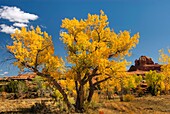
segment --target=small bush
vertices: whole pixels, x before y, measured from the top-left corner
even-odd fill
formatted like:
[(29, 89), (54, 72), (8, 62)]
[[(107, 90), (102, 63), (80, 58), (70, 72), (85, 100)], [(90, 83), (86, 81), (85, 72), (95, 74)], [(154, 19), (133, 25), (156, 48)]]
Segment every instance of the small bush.
[(43, 114), (47, 113), (51, 113), (51, 111), (50, 107), (45, 104), (45, 102), (40, 102), (42, 103), (34, 103), (36, 104), (32, 106), (30, 110), (32, 113), (45, 113)]
[(127, 95), (123, 95), (123, 101), (128, 102), (134, 100), (135, 97), (134, 96), (130, 94), (125, 94)]
[(144, 90), (140, 87), (139, 87), (136, 92), (138, 97), (141, 97), (145, 94)]
[(10, 81), (6, 87), (5, 86), (5, 91), (9, 93), (23, 93), (28, 91), (28, 87), (26, 85), (24, 81)]
[(0, 92), (3, 92), (5, 89), (3, 85), (1, 88), (0, 86)]
[(6, 86), (5, 91), (11, 93), (17, 93), (18, 89), (18, 81), (12, 81)]

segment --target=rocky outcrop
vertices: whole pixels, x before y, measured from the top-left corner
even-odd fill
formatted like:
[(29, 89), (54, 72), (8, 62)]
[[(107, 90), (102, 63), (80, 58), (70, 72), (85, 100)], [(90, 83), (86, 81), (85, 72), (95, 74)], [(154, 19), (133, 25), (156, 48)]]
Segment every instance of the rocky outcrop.
[(138, 61), (136, 58), (135, 62), (135, 66), (139, 66), (148, 65), (153, 65), (154, 63), (152, 59), (146, 56), (141, 56)]
[(160, 71), (161, 69), (161, 65), (160, 65), (156, 63), (154, 63), (152, 59), (146, 56), (142, 56), (137, 60), (136, 58), (135, 63), (135, 65), (132, 65), (128, 71), (128, 72), (137, 71), (148, 71), (153, 70)]

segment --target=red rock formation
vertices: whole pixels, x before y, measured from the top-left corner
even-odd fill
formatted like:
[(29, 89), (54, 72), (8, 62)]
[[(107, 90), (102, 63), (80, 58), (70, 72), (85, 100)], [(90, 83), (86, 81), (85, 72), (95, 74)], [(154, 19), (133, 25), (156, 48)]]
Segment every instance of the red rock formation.
[(142, 66), (147, 64), (148, 65), (154, 65), (154, 63), (152, 59), (146, 56), (142, 56), (138, 59), (140, 60), (135, 60), (135, 66)]
[(148, 71), (152, 70), (161, 71), (161, 65), (160, 65), (156, 63), (154, 63), (152, 59), (146, 56), (142, 56), (137, 60), (136, 58), (135, 63), (135, 65), (132, 65), (128, 71), (128, 72), (137, 71)]
[(129, 71), (137, 71), (138, 70), (147, 71), (147, 69), (150, 70), (144, 66), (149, 65), (154, 65), (154, 63), (151, 58), (150, 58), (146, 56), (142, 56), (137, 60), (136, 58), (135, 63), (135, 67), (133, 64), (130, 68)]
[(0, 78), (0, 81), (4, 81), (17, 80), (31, 80), (36, 77), (36, 74), (34, 73), (29, 73), (25, 74), (20, 74), (17, 76), (13, 76)]

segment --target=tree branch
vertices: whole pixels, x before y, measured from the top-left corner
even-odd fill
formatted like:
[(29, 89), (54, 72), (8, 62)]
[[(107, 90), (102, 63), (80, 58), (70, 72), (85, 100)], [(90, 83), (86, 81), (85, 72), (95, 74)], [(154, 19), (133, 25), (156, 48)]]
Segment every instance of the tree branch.
[(95, 86), (103, 82), (108, 80), (109, 79), (113, 77), (108, 77), (104, 79), (96, 82), (93, 84)]
[(127, 50), (127, 46), (130, 44), (128, 44), (123, 47), (121, 48), (123, 49), (116, 49), (118, 50), (114, 53), (109, 55), (108, 58), (109, 59), (119, 53), (123, 52)]
[(100, 42), (100, 38), (101, 40), (100, 35), (100, 34), (97, 29), (94, 30), (97, 32), (98, 36), (98, 42)]
[(73, 107), (69, 101), (67, 97), (67, 95), (59, 83), (51, 76), (49, 75), (51, 74), (45, 74), (38, 71), (39, 70), (35, 68), (30, 66), (30, 65), (27, 64), (23, 62), (21, 63), (26, 66), (28, 68), (32, 69), (33, 71), (34, 72), (39, 76), (43, 77), (50, 80), (51, 82), (52, 80), (52, 82), (57, 89), (59, 92), (60, 90), (60, 92), (63, 96), (64, 100), (67, 105), (69, 109), (73, 109)]

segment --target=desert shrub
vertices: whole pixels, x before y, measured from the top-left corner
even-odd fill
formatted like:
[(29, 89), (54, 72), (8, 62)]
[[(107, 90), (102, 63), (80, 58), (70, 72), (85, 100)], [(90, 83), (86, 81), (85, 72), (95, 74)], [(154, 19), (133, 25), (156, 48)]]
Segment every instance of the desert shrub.
[(1, 94), (2, 100), (3, 102), (5, 100), (7, 96), (6, 92), (2, 92)]
[(30, 110), (30, 112), (35, 113), (45, 113), (43, 114), (47, 113), (51, 113), (51, 111), (50, 107), (45, 104), (45, 102), (40, 102), (42, 103), (34, 103), (36, 104), (32, 106)]
[(134, 100), (135, 96), (134, 98), (134, 95), (128, 94), (124, 95), (123, 96), (123, 101), (128, 102)]
[(16, 93), (17, 93), (18, 89), (18, 85), (17, 87), (18, 83), (18, 81), (10, 81), (12, 82), (8, 82), (10, 83), (6, 86), (5, 91), (11, 93), (11, 92)]
[(136, 93), (138, 97), (142, 97), (145, 93), (143, 89), (140, 87), (138, 87), (136, 91)]
[(36, 86), (30, 87), (29, 86), (29, 91), (32, 92), (37, 92), (39, 90), (38, 86), (34, 85)]
[(0, 88), (0, 92), (3, 92), (5, 90), (4, 86), (1, 86)]
[(18, 90), (19, 93), (24, 93), (28, 91), (28, 87), (27, 87), (25, 82), (23, 81), (18, 81), (18, 86), (17, 84)]
[(22, 93), (27, 91), (28, 89), (25, 83), (26, 82), (20, 81), (12, 81), (5, 87), (5, 91), (11, 93)]
[(45, 96), (45, 94), (49, 92), (48, 89), (49, 89), (45, 79), (40, 76), (36, 76), (32, 81), (32, 82), (34, 86), (31, 88), (30, 87), (31, 90), (30, 91), (34, 92), (38, 92), (39, 93), (39, 97), (41, 97)]

